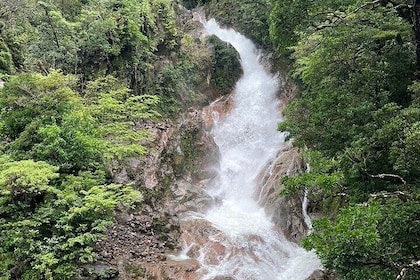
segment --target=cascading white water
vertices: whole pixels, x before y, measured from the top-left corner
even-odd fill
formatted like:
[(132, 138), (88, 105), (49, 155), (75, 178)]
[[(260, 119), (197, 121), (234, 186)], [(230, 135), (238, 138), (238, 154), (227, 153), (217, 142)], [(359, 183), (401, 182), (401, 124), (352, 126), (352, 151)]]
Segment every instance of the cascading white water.
[[(235, 31), (221, 29), (214, 20), (203, 23), (206, 31), (233, 45), (240, 55), (243, 69), (243, 77), (237, 82), (233, 108), (223, 121), (216, 122), (212, 132), (221, 154), (219, 175), (216, 184), (208, 187), (207, 191), (216, 203), (205, 213), (195, 213), (192, 218), (208, 220), (217, 230), (210, 236), (209, 245), (201, 248), (199, 259), (203, 280), (209, 280), (219, 276), (229, 277), (235, 279), (266, 280), (277, 279), (294, 280), (305, 279), (316, 269), (320, 268), (320, 263), (313, 252), (308, 252), (285, 239), (281, 232), (276, 231), (272, 222), (253, 197), (257, 187), (256, 178), (264, 167), (276, 154), (284, 141), (283, 135), (276, 130), (277, 125), (281, 118), (279, 109), (280, 105), (276, 97), (278, 89), (277, 79), (266, 71), (261, 63), (258, 52), (251, 41)], [(220, 244), (224, 249), (217, 261), (208, 261), (211, 244)]]

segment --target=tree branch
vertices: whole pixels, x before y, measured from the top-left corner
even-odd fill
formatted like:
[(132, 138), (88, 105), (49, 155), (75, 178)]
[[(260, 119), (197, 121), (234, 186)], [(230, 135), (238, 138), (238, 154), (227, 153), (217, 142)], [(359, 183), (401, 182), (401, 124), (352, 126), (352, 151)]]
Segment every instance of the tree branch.
[(411, 269), (417, 272), (419, 271), (420, 267), (420, 260), (416, 262), (414, 261), (410, 264), (407, 265), (402, 268), (396, 279), (397, 280), (404, 280), (406, 276), (408, 270)]
[(360, 10), (370, 5), (374, 5), (380, 3), (380, 0), (376, 0), (374, 1), (365, 3), (354, 10), (345, 16), (346, 17), (347, 17), (358, 12)]
[(376, 0), (374, 1), (365, 3), (349, 13), (342, 16), (337, 13), (332, 12), (328, 13), (321, 13), (317, 15), (321, 15), (324, 14), (328, 15), (332, 15), (334, 17), (331, 19), (327, 19), (329, 23), (320, 25), (312, 24), (313, 26), (317, 31), (326, 28), (330, 27), (334, 27), (342, 21), (348, 17), (356, 13), (362, 9), (368, 6), (378, 4), (380, 3), (380, 0)]
[(386, 199), (392, 197), (397, 197), (403, 201), (407, 202), (408, 201), (416, 201), (419, 199), (416, 199), (412, 196), (409, 194), (405, 193), (401, 191), (396, 191), (394, 192), (384, 192), (372, 194), (370, 194), (370, 197), (374, 199)]
[(48, 23), (50, 26), (52, 30), (54, 38), (55, 43), (58, 49), (60, 49), (60, 44), (59, 42), (57, 33), (55, 28), (54, 27), (51, 17), (49, 13), (49, 9), (47, 5), (43, 2), (39, 2), (39, 3), (45, 11), (45, 14), (47, 18)]
[(387, 177), (397, 178), (401, 180), (404, 185), (406, 184), (406, 182), (401, 176), (394, 174), (380, 174), (374, 175), (368, 174), (370, 177), (375, 178), (379, 178), (383, 179)]

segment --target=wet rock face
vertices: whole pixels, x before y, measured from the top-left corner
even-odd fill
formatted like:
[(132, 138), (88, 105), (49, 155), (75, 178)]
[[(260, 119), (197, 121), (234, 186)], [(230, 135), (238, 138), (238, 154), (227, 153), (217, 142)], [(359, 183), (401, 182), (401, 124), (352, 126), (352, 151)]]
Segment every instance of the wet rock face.
[(283, 105), (286, 105), (290, 103), (299, 93), (299, 91), (297, 87), (289, 77), (280, 74), (279, 79), (281, 91), (281, 95), (279, 97)]
[(292, 147), (289, 143), (285, 145), (276, 158), (268, 165), (263, 173), (259, 177), (260, 187), (256, 194), (260, 205), (264, 207), (268, 215), (272, 216), (272, 220), (284, 234), (287, 239), (298, 244), (307, 233), (307, 229), (302, 212), (302, 197), (296, 196), (280, 196), (280, 191), (284, 188), (280, 183), (281, 176), (290, 175), (295, 175), (303, 171), (306, 167), (304, 162), (299, 153), (299, 149)]
[(208, 130), (213, 126), (215, 122), (223, 121), (223, 120), (226, 115), (233, 107), (234, 106), (233, 99), (234, 91), (232, 94), (223, 96), (219, 98), (208, 106), (204, 107), (202, 111), (202, 118), (204, 122), (206, 130), (207, 129)]
[[(192, 258), (197, 258), (199, 255), (199, 251), (202, 247), (203, 244), (209, 243), (209, 238), (219, 232), (211, 223), (205, 220), (195, 219), (191, 220), (181, 221), (181, 227), (182, 231), (181, 238), (185, 243), (191, 245), (187, 255)], [(208, 254), (209, 259), (205, 261), (212, 264), (217, 264), (217, 256), (222, 256), (225, 252), (224, 246), (219, 243), (215, 241), (209, 247), (213, 254)]]
[(316, 270), (305, 280), (336, 280), (338, 279), (336, 275), (333, 273), (327, 273), (321, 270)]
[(219, 152), (213, 138), (207, 130), (201, 116), (201, 111), (192, 109), (188, 113), (187, 119), (181, 122), (177, 128), (178, 133), (174, 135), (172, 143), (170, 143), (166, 152), (163, 156), (171, 163), (171, 167), (177, 179), (182, 178), (195, 182), (213, 178), (216, 174), (213, 167), (217, 165), (219, 158)]
[[(185, 118), (176, 123), (156, 124), (147, 124), (148, 128), (155, 136), (153, 143), (154, 149), (144, 160), (130, 159), (127, 166), (115, 174), (115, 180), (123, 183), (134, 182), (140, 189), (145, 197), (141, 208), (131, 214), (122, 210), (117, 215), (117, 223), (108, 230), (107, 239), (99, 242), (97, 247), (101, 249), (100, 258), (101, 263), (108, 264), (117, 279), (175, 279), (196, 280), (200, 279), (200, 270), (199, 263), (193, 259), (199, 256), (199, 251), (203, 244), (207, 244), (210, 253), (206, 263), (217, 264), (218, 258), (225, 255), (226, 248), (218, 242), (209, 243), (209, 236), (218, 231), (205, 220), (182, 220), (189, 211), (205, 213), (212, 200), (204, 195), (203, 187), (216, 176), (215, 167), (218, 163), (219, 151), (210, 133), (210, 129), (215, 121), (221, 121), (233, 106), (231, 96), (224, 96), (202, 110), (191, 109), (185, 114)], [(297, 174), (305, 169), (305, 164), (299, 154), (298, 149), (286, 144), (275, 159), (265, 169), (259, 176), (260, 188), (255, 195), (258, 201), (273, 218), (274, 222), (289, 240), (298, 243), (302, 237), (306, 235), (307, 230), (302, 213), (302, 202), (300, 197), (281, 197), (279, 193), (283, 186), (279, 183), (281, 176)], [(177, 252), (183, 243), (194, 244), (188, 252), (189, 259), (174, 260), (167, 257), (169, 253)], [(215, 279), (228, 279), (221, 276)]]

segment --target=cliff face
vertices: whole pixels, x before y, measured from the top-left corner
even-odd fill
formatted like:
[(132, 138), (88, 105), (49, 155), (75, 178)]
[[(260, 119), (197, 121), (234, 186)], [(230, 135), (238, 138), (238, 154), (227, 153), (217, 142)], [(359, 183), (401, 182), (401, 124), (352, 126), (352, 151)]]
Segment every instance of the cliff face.
[(181, 232), (180, 218), (186, 211), (206, 208), (206, 201), (203, 195), (202, 182), (209, 180), (215, 175), (209, 166), (217, 162), (218, 150), (206, 129), (199, 110), (191, 110), (185, 118), (176, 123), (150, 127), (155, 133), (155, 150), (143, 161), (133, 159), (128, 166), (116, 175), (116, 180), (125, 181), (129, 178), (127, 174), (136, 174), (135, 183), (140, 185), (145, 195), (145, 200), (139, 209), (133, 212), (128, 212), (123, 209), (117, 215), (117, 223), (108, 230), (107, 238), (97, 245), (101, 250), (101, 261), (111, 265), (118, 273), (118, 279), (162, 279), (189, 279), (184, 277), (179, 278), (179, 274), (197, 269), (196, 264), (190, 261), (185, 263), (168, 262), (165, 255), (180, 248), (179, 239)]

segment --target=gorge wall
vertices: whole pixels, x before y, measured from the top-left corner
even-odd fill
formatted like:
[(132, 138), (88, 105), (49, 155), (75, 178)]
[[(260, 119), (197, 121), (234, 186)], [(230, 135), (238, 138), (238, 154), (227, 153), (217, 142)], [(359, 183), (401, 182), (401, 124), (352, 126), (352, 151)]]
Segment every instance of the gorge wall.
[[(190, 107), (178, 120), (161, 123), (152, 123), (142, 124), (153, 134), (153, 138), (148, 144), (152, 151), (143, 159), (131, 158), (112, 175), (117, 183), (133, 183), (141, 188), (144, 195), (144, 202), (137, 210), (131, 211), (121, 208), (116, 215), (117, 223), (108, 230), (106, 239), (97, 243), (100, 250), (100, 261), (92, 268), (104, 279), (199, 279), (200, 275), (196, 272), (199, 267), (199, 263), (191, 259), (170, 259), (168, 255), (179, 255), (183, 240), (188, 240), (193, 234), (196, 243), (195, 248), (189, 248), (188, 255), (196, 255), (201, 242), (206, 242), (212, 229), (203, 221), (186, 221), (182, 219), (189, 211), (203, 211), (208, 207), (209, 201), (205, 194), (203, 187), (216, 176), (214, 168), (218, 163), (219, 152), (210, 133), (215, 113), (222, 119), (232, 107), (231, 95), (221, 96), (221, 92), (214, 86), (210, 62), (202, 75), (201, 81), (195, 85), (201, 97), (198, 105)], [(279, 181), (280, 176), (297, 174), (306, 168), (298, 150), (289, 143), (279, 153), (278, 157), (266, 167), (265, 171), (260, 174), (260, 189), (258, 196), (258, 201), (272, 217), (273, 221), (290, 241), (297, 242), (306, 234), (307, 230), (302, 212), (302, 197), (280, 197), (279, 193), (282, 187)], [(210, 61), (215, 58), (215, 43), (209, 45), (202, 33), (202, 26), (192, 12), (183, 10), (181, 22), (194, 39), (195, 45), (203, 56), (203, 61)], [(296, 88), (289, 80), (280, 76), (281, 91), (279, 96), (283, 103), (289, 102)], [(216, 252), (224, 249), (215, 243), (213, 248)], [(211, 104), (201, 107), (202, 100)]]

